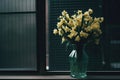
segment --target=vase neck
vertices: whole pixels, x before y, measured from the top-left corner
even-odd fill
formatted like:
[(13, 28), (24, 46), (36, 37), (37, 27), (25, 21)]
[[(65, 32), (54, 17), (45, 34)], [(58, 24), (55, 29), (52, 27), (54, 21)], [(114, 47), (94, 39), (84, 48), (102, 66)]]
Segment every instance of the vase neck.
[(84, 44), (72, 44), (72, 49), (77, 50), (82, 50), (84, 48)]
[(77, 49), (77, 45), (76, 44), (72, 44), (72, 49), (75, 50)]

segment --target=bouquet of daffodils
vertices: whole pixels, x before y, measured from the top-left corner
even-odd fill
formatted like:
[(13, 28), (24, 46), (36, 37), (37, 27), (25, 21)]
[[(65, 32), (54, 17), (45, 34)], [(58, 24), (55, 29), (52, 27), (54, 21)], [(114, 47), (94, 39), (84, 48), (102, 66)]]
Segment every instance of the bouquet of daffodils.
[(100, 36), (102, 33), (101, 29), (100, 28), (100, 24), (103, 22), (104, 18), (102, 17), (97, 17), (99, 18), (93, 17), (90, 15), (93, 14), (93, 10), (91, 9), (87, 9), (89, 10), (83, 13), (82, 10), (78, 10), (75, 14), (70, 16), (67, 11), (63, 10), (61, 16), (59, 16), (59, 22), (57, 24), (57, 29), (56, 27), (53, 31), (53, 34), (58, 35), (61, 37), (62, 43), (66, 42), (67, 41), (71, 41), (69, 42), (74, 43), (82, 41), (92, 41), (96, 43), (97, 44), (99, 44), (99, 40)]

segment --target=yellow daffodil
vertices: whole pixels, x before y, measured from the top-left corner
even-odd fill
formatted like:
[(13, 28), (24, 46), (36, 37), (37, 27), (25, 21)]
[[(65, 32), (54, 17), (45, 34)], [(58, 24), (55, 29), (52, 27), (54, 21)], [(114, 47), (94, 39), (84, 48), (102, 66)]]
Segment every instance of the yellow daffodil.
[(96, 30), (100, 28), (100, 24), (97, 22), (92, 24), (91, 23), (91, 28), (94, 30)]
[(58, 34), (58, 30), (56, 29), (54, 29), (53, 32), (53, 34), (56, 34), (54, 35)]
[(80, 19), (76, 18), (77, 26), (80, 27), (82, 23), (82, 19)]
[(82, 10), (78, 10), (77, 14), (78, 12), (78, 16), (80, 14), (82, 14)]
[(81, 26), (82, 19), (83, 15), (81, 14), (79, 15), (75, 18), (75, 19), (77, 23), (77, 26)]
[(71, 39), (75, 36), (74, 35), (73, 33), (70, 33), (67, 37)]
[(81, 37), (86, 38), (88, 37), (88, 33), (81, 31), (80, 34)]
[(80, 14), (76, 16), (76, 18), (82, 20), (83, 14)]
[(63, 19), (62, 17), (61, 22), (66, 23), (67, 23), (67, 22), (64, 17)]
[(72, 33), (74, 37), (79, 33), (77, 32), (76, 31), (72, 29), (71, 32)]
[(74, 21), (72, 20), (70, 20), (68, 24), (70, 27), (74, 27)]
[(60, 32), (58, 32), (61, 37), (64, 33), (64, 32), (61, 28), (57, 30)]
[(88, 21), (92, 18), (90, 16), (86, 16), (84, 19), (84, 21)]
[(101, 24), (104, 20), (104, 18), (102, 16), (100, 19), (99, 17), (99, 21)]
[(64, 30), (66, 31), (64, 32), (70, 32), (71, 29), (66, 26), (65, 26)]
[(99, 22), (99, 18), (96, 18), (95, 16), (93, 23)]
[(64, 16), (59, 16), (59, 19), (62, 19), (63, 17)]
[(88, 9), (89, 14), (92, 14), (93, 12), (93, 10), (92, 9)]
[(89, 25), (86, 29), (85, 27), (85, 31), (87, 32), (91, 32), (92, 30), (92, 29)]
[(87, 10), (83, 15), (86, 17), (87, 16), (89, 16), (89, 12)]
[(74, 19), (78, 16), (75, 14), (71, 16), (73, 19)]
[(80, 37), (78, 35), (75, 39), (75, 41), (79, 42), (80, 41)]
[(65, 10), (63, 10), (62, 14), (64, 17), (67, 13)]
[(78, 25), (78, 24), (77, 20), (74, 20), (73, 22), (74, 26), (72, 27), (77, 27)]
[(77, 35), (79, 33), (73, 30), (71, 30), (71, 33), (67, 36), (71, 39)]
[(62, 27), (63, 23), (64, 22), (58, 22), (57, 25), (58, 28)]
[(90, 16), (89, 20), (89, 24), (93, 22), (93, 17)]
[(66, 40), (66, 38), (64, 37), (62, 37), (62, 42), (63, 44)]
[(69, 14), (65, 14), (67, 15), (65, 16), (68, 21), (70, 18)]

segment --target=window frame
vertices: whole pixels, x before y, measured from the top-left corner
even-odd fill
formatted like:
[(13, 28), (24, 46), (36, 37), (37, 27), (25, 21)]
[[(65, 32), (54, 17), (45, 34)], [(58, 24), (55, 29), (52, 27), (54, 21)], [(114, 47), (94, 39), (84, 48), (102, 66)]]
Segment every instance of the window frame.
[[(37, 64), (37, 70), (36, 71), (34, 70), (2, 70), (0, 71), (0, 75), (35, 75), (39, 74), (39, 67)], [(0, 12), (1, 16), (3, 14), (10, 14), (8, 15), (13, 14), (30, 14), (28, 13), (32, 14), (32, 13), (36, 15), (36, 27), (39, 28), (37, 26), (38, 20), (37, 15), (38, 17), (37, 4), (37, 0), (35, 0), (35, 6), (36, 10), (34, 11), (26, 11), (20, 12), (22, 11), (12, 12)], [(37, 54), (36, 52), (37, 55), (37, 61), (36, 59), (38, 65), (39, 63), (39, 58), (41, 57), (38, 57), (39, 56), (38, 51), (38, 44), (36, 45), (37, 47)], [(36, 43), (38, 43), (38, 38), (36, 40), (37, 40)], [(38, 31), (39, 32), (38, 30), (37, 28), (37, 33)], [(38, 33), (37, 34), (37, 38), (38, 36), (38, 34)], [(41, 19), (41, 21), (42, 21), (42, 20)]]

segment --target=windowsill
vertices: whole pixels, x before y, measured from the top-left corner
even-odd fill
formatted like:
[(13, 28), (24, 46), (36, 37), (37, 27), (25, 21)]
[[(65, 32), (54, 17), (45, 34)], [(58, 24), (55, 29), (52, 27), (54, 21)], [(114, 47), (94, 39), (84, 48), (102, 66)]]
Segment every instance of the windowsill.
[[(67, 80), (71, 79), (75, 80), (75, 78), (73, 78), (68, 75), (48, 75), (42, 76), (44, 75), (40, 76), (0, 76), (0, 79), (40, 79), (38, 80), (42, 79), (40, 80), (47, 79), (65, 79), (63, 80), (67, 79)], [(97, 75), (91, 75), (93, 76), (89, 76), (85, 79), (88, 80), (92, 80), (90, 79), (99, 80), (97, 79), (101, 80), (106, 79), (111, 79), (115, 80), (116, 79), (120, 79), (120, 75), (113, 75), (115, 76), (107, 75), (108, 76), (100, 75), (101, 76)]]

